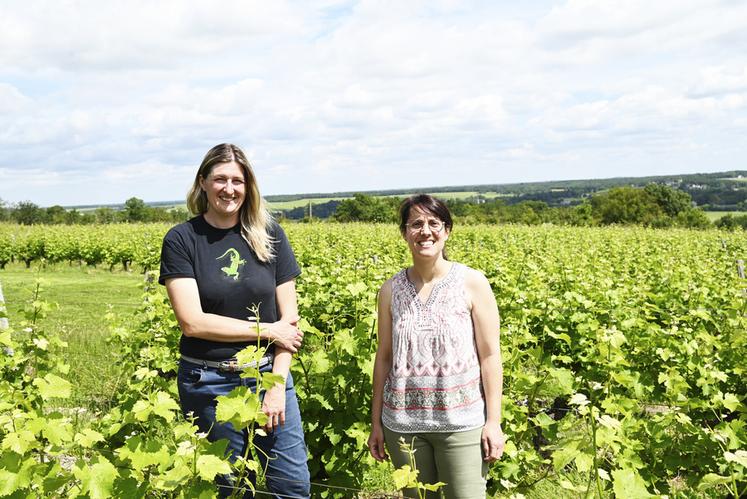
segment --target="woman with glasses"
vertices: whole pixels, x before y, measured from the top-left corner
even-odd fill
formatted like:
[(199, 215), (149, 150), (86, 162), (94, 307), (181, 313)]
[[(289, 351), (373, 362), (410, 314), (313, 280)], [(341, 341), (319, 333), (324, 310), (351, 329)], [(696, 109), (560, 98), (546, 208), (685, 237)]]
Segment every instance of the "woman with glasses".
[[(452, 231), (452, 218), (446, 205), (439, 199), (422, 194), (407, 198), (400, 206), (400, 231), (411, 252), (413, 264), (384, 283), (379, 293), (378, 312), (378, 347), (374, 366), (372, 412), (372, 430), (368, 442), (371, 455), (378, 461), (386, 459), (385, 444), (395, 466), (412, 465), (408, 448), (412, 450), (420, 482), (434, 484), (440, 482), (446, 483), (441, 490), (446, 498), (485, 498), (488, 464), (500, 458), (503, 452), (504, 438), (501, 428), (502, 369), (499, 342), (499, 314), (489, 282), (482, 273), (446, 258), (444, 246)], [(418, 497), (416, 490), (405, 490), (406, 497)], [(429, 493), (429, 497), (438, 497), (438, 493)]]
[[(266, 471), (266, 486), (277, 497), (308, 497), (310, 488), (306, 449), (297, 399), (289, 369), (293, 354), (300, 347), (303, 335), (297, 326), (298, 317), (295, 282), (300, 270), (285, 234), (266, 209), (249, 162), (241, 149), (231, 144), (221, 144), (208, 151), (199, 168), (188, 196), (188, 209), (197, 216), (171, 229), (163, 240), (159, 283), (165, 284), (171, 304), (182, 331), (177, 381), (181, 408), (185, 415), (195, 417), (197, 426), (212, 440), (227, 439), (229, 457), (233, 460), (246, 454), (249, 443), (247, 431), (238, 431), (229, 423), (216, 421), (216, 398), (240, 386), (256, 389), (256, 378), (241, 378), (241, 371), (248, 367), (280, 375), (286, 382), (276, 384), (264, 392), (262, 410), (268, 417), (264, 435), (255, 435), (256, 457)], [(257, 366), (237, 366), (235, 354), (258, 341), (268, 350)], [(237, 485), (226, 476), (218, 479), (220, 496), (229, 496)]]

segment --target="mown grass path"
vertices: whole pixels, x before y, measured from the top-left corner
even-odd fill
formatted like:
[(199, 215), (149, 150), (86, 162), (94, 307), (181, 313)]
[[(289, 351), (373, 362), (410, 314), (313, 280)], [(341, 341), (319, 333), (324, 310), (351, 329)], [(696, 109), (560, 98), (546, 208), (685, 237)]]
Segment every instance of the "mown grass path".
[(66, 402), (72, 406), (94, 407), (101, 409), (99, 402), (109, 399), (121, 375), (121, 369), (105, 341), (110, 332), (106, 315), (112, 313), (123, 319), (131, 315), (141, 305), (143, 275), (138, 272), (113, 271), (85, 266), (63, 264), (43, 265), (36, 263), (28, 270), (23, 263), (10, 263), (0, 273), (0, 277), (10, 325), (15, 328), (24, 322), (24, 309), (28, 307), (33, 298), (37, 280), (41, 279), (41, 299), (53, 305), (46, 317), (40, 320), (40, 326), (57, 333), (68, 343), (69, 347), (66, 352), (74, 379), (73, 394)]

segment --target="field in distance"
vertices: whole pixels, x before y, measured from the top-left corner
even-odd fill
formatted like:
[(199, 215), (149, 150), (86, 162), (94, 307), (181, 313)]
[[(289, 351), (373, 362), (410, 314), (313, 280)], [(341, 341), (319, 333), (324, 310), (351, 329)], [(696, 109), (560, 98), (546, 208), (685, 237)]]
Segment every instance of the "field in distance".
[[(295, 208), (308, 206), (310, 202), (312, 205), (323, 204), (333, 200), (341, 201), (345, 199), (350, 199), (354, 196), (324, 197), (310, 197), (284, 201), (273, 201), (273, 196), (266, 196), (270, 209), (275, 210), (290, 210)], [(513, 194), (505, 194), (494, 192), (460, 191), (454, 192), (429, 192), (429, 194), (436, 196), (442, 199), (465, 199), (480, 196), (486, 199), (493, 199), (499, 197), (513, 197)], [(374, 197), (396, 197), (403, 198), (415, 193), (415, 190), (411, 193), (401, 194), (393, 194), (378, 196)]]

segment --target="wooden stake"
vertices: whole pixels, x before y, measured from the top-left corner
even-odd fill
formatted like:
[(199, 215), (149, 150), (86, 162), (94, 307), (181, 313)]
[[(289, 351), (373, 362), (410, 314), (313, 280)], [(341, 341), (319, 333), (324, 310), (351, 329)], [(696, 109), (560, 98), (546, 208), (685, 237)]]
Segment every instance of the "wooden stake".
[[(1, 283), (0, 285), (0, 312), (6, 312), (6, 310), (4, 298)], [(0, 317), (0, 330), (6, 329), (10, 326), (9, 325), (7, 317)]]

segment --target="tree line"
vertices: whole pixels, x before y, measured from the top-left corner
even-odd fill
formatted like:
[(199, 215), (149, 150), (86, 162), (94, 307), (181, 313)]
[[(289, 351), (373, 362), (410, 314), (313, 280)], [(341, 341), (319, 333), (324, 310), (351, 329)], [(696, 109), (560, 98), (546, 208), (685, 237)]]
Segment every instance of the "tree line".
[[(649, 184), (663, 184), (689, 193), (696, 205), (707, 211), (747, 211), (747, 169), (721, 172), (638, 177), (621, 177), (602, 179), (589, 179), (501, 184), (489, 184), (425, 187), (421, 190), (438, 196), (450, 197), (446, 193), (465, 192), (476, 192), (478, 198), (496, 194), (500, 197), (512, 197), (512, 203), (523, 201), (542, 201), (553, 207), (579, 203), (583, 199), (599, 192), (619, 187), (629, 186), (642, 188)], [(266, 199), (271, 202), (295, 201), (301, 199), (330, 198), (352, 198), (356, 192), (344, 192), (279, 195), (269, 195)], [(399, 196), (406, 196), (411, 193), (411, 189), (367, 190), (366, 195), (378, 197)], [(294, 219), (303, 217), (295, 215), (301, 208), (286, 216)], [(315, 203), (314, 210), (321, 205)], [(320, 206), (327, 206), (326, 202)]]
[[(712, 223), (702, 209), (698, 208), (689, 193), (664, 184), (650, 183), (643, 187), (623, 186), (592, 194), (576, 205), (556, 206), (541, 200), (524, 200), (509, 202), (504, 198), (486, 199), (482, 197), (446, 200), (453, 215), (460, 223), (515, 224), (533, 225), (546, 224), (581, 226), (620, 225), (638, 225), (652, 227), (676, 227), (699, 228), (718, 227), (731, 230), (738, 228), (747, 229), (747, 215), (727, 215)], [(123, 209), (119, 210), (109, 207), (100, 207), (90, 211), (68, 210), (59, 205), (43, 208), (29, 201), (8, 205), (0, 199), (0, 221), (8, 221), (26, 225), (41, 224), (90, 224), (156, 222), (179, 223), (188, 219), (191, 215), (183, 208), (150, 207), (140, 198), (132, 197), (125, 202)], [(386, 223), (396, 222), (401, 197), (381, 197), (358, 193), (352, 197), (274, 213), (278, 218), (296, 220), (325, 219), (338, 222), (363, 222)]]
[(91, 224), (157, 222), (182, 222), (190, 216), (186, 209), (180, 208), (169, 209), (149, 206), (141, 199), (133, 197), (126, 201), (123, 209), (119, 210), (109, 207), (100, 207), (89, 211), (69, 210), (59, 205), (43, 208), (30, 201), (24, 201), (14, 204), (7, 204), (0, 199), (0, 222), (5, 221), (26, 225), (45, 224)]
[[(446, 201), (453, 215), (462, 223), (508, 223), (532, 225), (545, 224), (584, 226), (613, 225), (638, 225), (652, 227), (672, 227), (705, 228), (715, 226), (730, 229), (741, 227), (747, 230), (747, 215), (737, 216), (729, 215), (712, 224), (704, 211), (694, 205), (693, 199), (688, 193), (663, 184), (651, 183), (643, 187), (617, 187), (591, 195), (578, 204), (571, 206), (551, 206), (544, 201), (532, 200), (509, 203), (500, 198), (490, 200), (450, 199)], [(367, 222), (397, 222), (397, 206), (402, 198), (393, 197), (379, 198), (363, 194), (356, 194), (353, 198), (341, 200), (337, 206), (333, 219), (342, 222), (358, 221)]]

